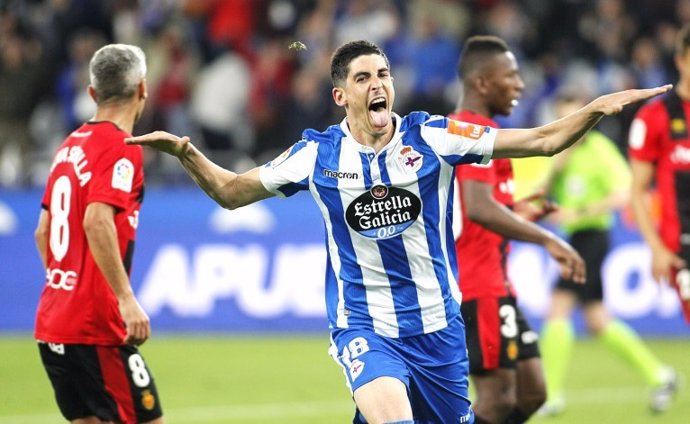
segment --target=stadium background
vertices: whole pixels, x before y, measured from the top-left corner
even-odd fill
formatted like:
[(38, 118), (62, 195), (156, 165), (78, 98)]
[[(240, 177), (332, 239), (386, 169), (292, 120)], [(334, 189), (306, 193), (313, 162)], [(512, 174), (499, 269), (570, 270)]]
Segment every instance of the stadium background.
[[(465, 37), (486, 32), (502, 36), (517, 53), (527, 88), (513, 115), (499, 122), (510, 127), (534, 126), (552, 119), (550, 103), (559, 92), (575, 88), (590, 96), (630, 87), (648, 87), (677, 80), (672, 60), (674, 30), (690, 20), (690, 0), (525, 0), (521, 1), (375, 0), (0, 0), (0, 288), (0, 353), (0, 423), (56, 422), (55, 408), (30, 337), (36, 301), (42, 287), (42, 273), (32, 240), (43, 184), (53, 150), (62, 139), (94, 110), (85, 95), (88, 58), (102, 43), (116, 41), (141, 45), (148, 52), (150, 101), (135, 134), (159, 128), (191, 136), (200, 147), (222, 165), (239, 171), (271, 159), (299, 138), (302, 127), (321, 128), (343, 118), (330, 99), (328, 59), (333, 48), (349, 38), (368, 38), (385, 47), (396, 79), (396, 111), (401, 114), (418, 108), (441, 114), (451, 111), (459, 92), (455, 67)], [(323, 228), (314, 203), (304, 194), (287, 201), (274, 199), (234, 212), (223, 211), (196, 189), (174, 160), (146, 151), (147, 193), (141, 216), (132, 279), (136, 293), (151, 316), (155, 336), (144, 349), (161, 383), (162, 394), (173, 412), (170, 422), (267, 422), (280, 417), (279, 410), (295, 416), (295, 422), (341, 422), (349, 417), (350, 405), (338, 369), (329, 363), (323, 300)], [(620, 212), (614, 234), (614, 246), (606, 262), (604, 278), (611, 310), (653, 341), (661, 356), (688, 375), (688, 334), (673, 293), (657, 287), (649, 277), (648, 254), (627, 211)], [(637, 380), (588, 341), (577, 350), (572, 390), (582, 390), (574, 414), (587, 422), (587, 413), (606, 411), (633, 424), (644, 417), (644, 393)], [(548, 289), (555, 272), (553, 263), (537, 247), (516, 244), (511, 259), (513, 276), (529, 319), (538, 327), (546, 307)], [(516, 161), (519, 193), (526, 194), (548, 164), (546, 159)], [(627, 129), (634, 107), (598, 126), (624, 149)], [(690, 414), (687, 394), (683, 394), (684, 406), (658, 422), (682, 422)], [(295, 39), (304, 42), (308, 49), (299, 51), (287, 48)], [(259, 407), (275, 412), (258, 414)]]

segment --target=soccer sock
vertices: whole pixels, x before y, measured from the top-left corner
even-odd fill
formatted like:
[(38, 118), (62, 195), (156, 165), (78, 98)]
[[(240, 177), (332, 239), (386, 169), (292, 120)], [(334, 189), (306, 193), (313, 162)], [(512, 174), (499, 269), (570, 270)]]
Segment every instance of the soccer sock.
[(575, 334), (573, 326), (569, 320), (547, 320), (543, 325), (540, 343), (540, 347), (542, 354), (542, 361), (545, 373), (546, 386), (547, 390), (547, 402), (556, 400), (563, 397), (566, 376), (572, 352), (575, 342)]
[(600, 335), (601, 340), (605, 346), (614, 352), (635, 368), (643, 377), (648, 385), (656, 385), (663, 382), (664, 365), (651, 351), (644, 343), (633, 329), (620, 320), (612, 320), (604, 329)]

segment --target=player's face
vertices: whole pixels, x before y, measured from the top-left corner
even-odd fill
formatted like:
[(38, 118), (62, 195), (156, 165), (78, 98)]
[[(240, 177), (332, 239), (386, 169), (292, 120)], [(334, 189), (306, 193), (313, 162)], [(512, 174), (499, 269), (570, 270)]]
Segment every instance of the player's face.
[(393, 85), (393, 81), (387, 64), (384, 58), (377, 54), (359, 56), (351, 61), (348, 68), (348, 75), (343, 87), (335, 87), (334, 96), (337, 104), (345, 107), (349, 125), (375, 136), (380, 136), (389, 132), (392, 127), (391, 111), (395, 95)]
[(677, 69), (679, 70), (680, 79), (686, 82), (686, 83), (690, 82), (690, 48), (686, 48), (682, 55), (676, 55), (675, 60)]
[(519, 74), (519, 68), (516, 59), (512, 52), (508, 52), (493, 56), (487, 66), (488, 71), (485, 76), (487, 80), (487, 86), (488, 88), (486, 98), (491, 115), (509, 115), (517, 104), (525, 87), (523, 82)]

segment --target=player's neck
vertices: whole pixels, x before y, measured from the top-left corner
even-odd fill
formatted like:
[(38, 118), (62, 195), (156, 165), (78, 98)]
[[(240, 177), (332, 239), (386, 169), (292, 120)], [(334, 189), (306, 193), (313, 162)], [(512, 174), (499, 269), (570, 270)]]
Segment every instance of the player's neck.
[(374, 151), (378, 152), (392, 140), (396, 125), (394, 119), (387, 127), (385, 133), (379, 134), (373, 133), (357, 126), (350, 125), (348, 120), (348, 127), (353, 138), (359, 143), (366, 146), (371, 147)]
[(680, 98), (686, 101), (690, 101), (690, 79), (686, 80), (680, 79), (677, 84), (675, 88), (676, 92)]
[(109, 105), (99, 105), (95, 114), (93, 120), (98, 122), (105, 121), (111, 122), (124, 131), (131, 133), (133, 129), (137, 112), (135, 107), (125, 104), (111, 104)]
[(467, 111), (472, 113), (486, 118), (492, 119), (492, 115), (488, 107), (485, 102), (476, 98), (472, 96), (466, 96), (460, 104), (459, 111)]

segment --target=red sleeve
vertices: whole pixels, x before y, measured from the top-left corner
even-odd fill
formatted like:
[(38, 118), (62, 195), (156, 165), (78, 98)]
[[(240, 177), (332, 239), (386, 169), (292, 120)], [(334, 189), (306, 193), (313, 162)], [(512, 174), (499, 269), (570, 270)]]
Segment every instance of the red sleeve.
[(109, 204), (119, 209), (124, 209), (128, 204), (128, 200), (133, 190), (136, 186), (134, 182), (143, 176), (136, 174), (141, 172), (142, 152), (140, 146), (128, 146), (124, 144), (122, 134), (110, 136), (100, 144), (96, 153), (97, 160), (93, 169), (92, 181), (89, 185), (89, 192), (86, 203), (101, 202)]
[(477, 181), (489, 184), (494, 186), (497, 181), (497, 176), (495, 164), (495, 161), (491, 160), (486, 165), (478, 164), (464, 164), (456, 167), (456, 175), (459, 182), (467, 180)]
[(636, 115), (630, 127), (628, 142), (628, 149), (629, 157), (642, 161), (651, 162), (656, 162), (659, 158), (662, 152), (662, 142), (665, 136), (668, 132), (668, 114), (662, 102), (658, 101), (644, 106)]

